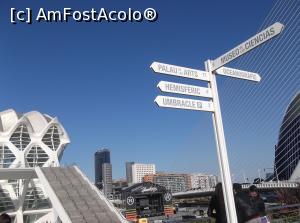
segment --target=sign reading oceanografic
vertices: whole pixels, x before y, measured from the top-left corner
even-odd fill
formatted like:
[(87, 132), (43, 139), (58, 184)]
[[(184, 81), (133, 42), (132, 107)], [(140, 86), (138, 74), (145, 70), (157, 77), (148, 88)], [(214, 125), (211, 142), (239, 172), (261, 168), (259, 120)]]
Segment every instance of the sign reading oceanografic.
[(175, 76), (188, 78), (206, 81), (208, 81), (210, 80), (208, 72), (179, 66), (162, 63), (157, 62), (153, 62), (150, 67), (154, 72), (159, 73), (171, 75)]
[(188, 99), (173, 97), (161, 96), (157, 96), (155, 100), (155, 101), (159, 107), (174, 108), (181, 109), (194, 110), (203, 111), (207, 111), (212, 112), (213, 110), (213, 106), (212, 102), (208, 101), (204, 101), (198, 100)]
[(160, 81), (158, 85), (157, 86), (162, 92), (173, 93), (188, 95), (203, 97), (212, 98), (212, 93), (210, 88), (201, 87), (190, 85), (175, 83), (172, 82)]
[(278, 22), (277, 22), (262, 31), (231, 50), (216, 59), (212, 62), (212, 69), (215, 70), (219, 68), (233, 60), (247, 52), (258, 46), (263, 43), (279, 34), (283, 30), (284, 26), (284, 25)]
[(240, 70), (226, 67), (222, 67), (216, 70), (217, 75), (218, 74), (226, 76), (248, 80), (258, 82), (260, 82), (261, 78), (259, 74), (247, 71)]

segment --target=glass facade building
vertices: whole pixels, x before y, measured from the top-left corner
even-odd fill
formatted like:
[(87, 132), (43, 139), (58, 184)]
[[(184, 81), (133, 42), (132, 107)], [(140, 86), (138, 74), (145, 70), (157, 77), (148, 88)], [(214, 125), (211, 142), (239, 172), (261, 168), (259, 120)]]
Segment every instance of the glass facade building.
[(296, 168), (299, 162), (300, 158), (300, 93), (299, 91), (289, 105), (284, 116), (280, 129), (278, 143), (275, 148), (275, 169), (274, 167), (275, 179), (277, 176), (279, 180), (289, 180)]
[(110, 164), (110, 151), (107, 149), (102, 149), (97, 151), (96, 150), (95, 157), (95, 184), (99, 189), (103, 189), (103, 164), (107, 163)]

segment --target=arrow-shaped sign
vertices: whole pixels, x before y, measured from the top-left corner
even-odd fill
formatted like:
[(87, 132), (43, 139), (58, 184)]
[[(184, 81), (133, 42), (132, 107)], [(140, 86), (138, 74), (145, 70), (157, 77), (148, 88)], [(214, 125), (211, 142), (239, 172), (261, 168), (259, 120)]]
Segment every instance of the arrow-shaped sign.
[(240, 56), (246, 53), (263, 43), (279, 34), (283, 30), (284, 26), (284, 25), (278, 22), (277, 22), (262, 31), (254, 36), (250, 38), (236, 47), (219, 57), (212, 62), (212, 70), (215, 70), (219, 68)]
[(172, 82), (160, 81), (158, 85), (157, 86), (162, 92), (173, 93), (188, 95), (203, 97), (212, 98), (212, 93), (210, 88), (201, 87), (190, 85), (175, 83)]
[(173, 108), (182, 109), (193, 110), (204, 111), (208, 111), (212, 112), (214, 110), (213, 107), (213, 103), (209, 101), (205, 101), (188, 99), (173, 97), (161, 96), (157, 96), (155, 100), (155, 101), (159, 107)]
[(208, 72), (184, 67), (162, 63), (157, 62), (153, 62), (150, 67), (154, 72), (159, 73), (171, 75), (175, 76), (188, 78), (200, 80), (209, 81), (210, 80)]
[(252, 81), (259, 82), (261, 79), (260, 75), (256, 73), (240, 70), (226, 67), (222, 67), (216, 70), (216, 71), (218, 74), (232, 77), (237, 78), (244, 79)]

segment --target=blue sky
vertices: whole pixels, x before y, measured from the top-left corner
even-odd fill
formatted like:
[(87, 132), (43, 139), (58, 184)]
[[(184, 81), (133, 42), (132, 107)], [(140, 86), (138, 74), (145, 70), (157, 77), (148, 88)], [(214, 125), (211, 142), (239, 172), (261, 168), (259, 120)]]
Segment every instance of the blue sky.
[[(160, 80), (171, 81), (205, 86), (205, 83), (160, 75), (152, 73), (149, 67), (154, 60), (203, 70), (205, 59), (214, 59), (254, 34), (262, 28), (273, 23), (272, 18), (276, 19), (276, 15), (272, 17), (269, 13), (276, 2), (272, 0), (230, 1), (218, 1), (214, 0), (192, 1), (107, 1), (15, 1), (1, 0), (0, 5), (0, 50), (0, 80), (2, 91), (0, 98), (0, 110), (12, 108), (19, 112), (25, 112), (36, 110), (58, 118), (69, 134), (71, 141), (64, 154), (62, 164), (76, 163), (92, 180), (94, 176), (94, 151), (104, 147), (110, 149), (113, 168), (113, 178), (125, 177), (125, 161), (155, 163), (159, 171), (188, 172), (206, 172), (218, 174), (218, 166), (211, 117), (209, 113), (173, 110), (158, 108), (153, 101), (160, 92), (155, 87)], [(265, 102), (275, 101), (276, 97), (275, 85), (267, 86), (267, 82), (260, 85), (222, 77), (218, 77), (219, 88), (231, 168), (236, 179), (240, 179), (243, 171), (248, 177), (255, 177), (258, 169), (262, 169), (273, 165), (275, 145), (282, 116), (287, 105), (299, 87), (299, 77), (296, 82), (291, 75), (289, 91), (280, 96), (281, 101), (269, 111), (264, 108)], [(140, 11), (152, 6), (159, 13), (157, 22), (127, 23), (73, 23), (35, 23), (31, 25), (10, 23), (10, 11), (11, 7), (19, 9), (30, 7), (34, 12), (41, 7), (50, 10), (58, 10), (68, 6), (76, 10), (99, 9), (103, 7), (116, 10), (132, 8)], [(271, 62), (272, 57), (268, 53), (264, 56), (254, 52), (229, 65), (253, 71), (264, 70), (264, 66), (256, 63), (250, 64), (246, 61), (257, 56), (257, 62), (267, 57)], [(275, 43), (269, 43), (264, 47), (284, 47), (280, 40), (274, 40)], [(277, 15), (293, 25), (292, 14)], [(290, 1), (288, 10), (292, 10), (294, 1)], [(271, 74), (266, 73), (261, 74), (262, 78)]]

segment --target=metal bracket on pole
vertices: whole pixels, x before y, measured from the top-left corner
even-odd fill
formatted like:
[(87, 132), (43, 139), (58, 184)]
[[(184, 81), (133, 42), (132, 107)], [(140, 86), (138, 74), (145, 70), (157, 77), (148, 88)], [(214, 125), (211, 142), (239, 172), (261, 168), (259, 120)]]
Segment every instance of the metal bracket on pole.
[(212, 114), (212, 119), (213, 119), (215, 135), (219, 164), (221, 176), (223, 193), (227, 216), (227, 223), (238, 223), (237, 218), (235, 205), (233, 191), (231, 178), (227, 152), (225, 137), (224, 132), (221, 112), (219, 99), (216, 79), (215, 75), (212, 71), (212, 65), (210, 60), (205, 62), (206, 71), (210, 73), (211, 78), (210, 85), (212, 91), (214, 111)]

